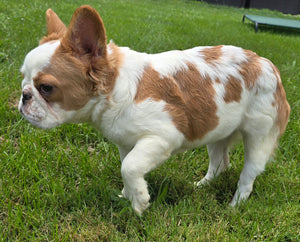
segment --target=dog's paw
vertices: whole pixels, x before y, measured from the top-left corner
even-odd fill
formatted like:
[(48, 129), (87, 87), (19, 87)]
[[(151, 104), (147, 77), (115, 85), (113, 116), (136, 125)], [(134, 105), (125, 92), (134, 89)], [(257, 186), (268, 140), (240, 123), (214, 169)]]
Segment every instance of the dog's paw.
[(122, 194), (119, 195), (120, 198), (125, 198), (130, 200), (132, 205), (132, 207), (136, 213), (137, 213), (140, 217), (144, 210), (145, 210), (150, 206), (149, 199), (150, 201), (150, 196), (147, 190), (143, 191), (137, 191), (133, 193), (130, 193), (124, 188), (123, 187)]
[(149, 201), (150, 199), (150, 194), (149, 196), (148, 192), (139, 192), (133, 197), (132, 202), (132, 206), (135, 212), (140, 216), (142, 215), (143, 211), (145, 211), (150, 205)]
[(200, 187), (204, 186), (209, 185), (209, 180), (208, 180), (205, 178), (202, 179), (198, 182), (196, 182), (194, 183), (195, 187)]
[(232, 207), (236, 207), (240, 205), (241, 202), (242, 204), (242, 202), (247, 200), (250, 195), (251, 191), (252, 190), (246, 189), (248, 190), (240, 190), (238, 189), (235, 193), (233, 198), (229, 205)]
[(125, 188), (123, 188), (121, 194), (117, 196), (121, 197), (119, 198), (124, 198), (128, 199), (129, 198), (126, 193)]

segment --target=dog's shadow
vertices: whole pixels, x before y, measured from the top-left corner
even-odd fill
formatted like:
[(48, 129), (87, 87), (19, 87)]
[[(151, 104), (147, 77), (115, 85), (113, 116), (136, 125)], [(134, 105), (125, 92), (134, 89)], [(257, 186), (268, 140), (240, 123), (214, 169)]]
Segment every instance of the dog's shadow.
[[(151, 204), (150, 210), (158, 210), (170, 207), (175, 207), (186, 200), (190, 200), (193, 203), (198, 203), (203, 204), (202, 208), (207, 204), (211, 203), (218, 204), (222, 207), (227, 205), (232, 198), (235, 191), (239, 175), (239, 170), (230, 167), (219, 176), (206, 185), (197, 188), (194, 184), (197, 180), (189, 180), (184, 176), (176, 175), (161, 171), (154, 171), (144, 177), (146, 178), (148, 184), (148, 188), (151, 198), (150, 202)], [(92, 180), (91, 184), (86, 184), (83, 188), (78, 190), (76, 198), (72, 192), (63, 200), (66, 200), (65, 205), (63, 210), (67, 213), (69, 208), (71, 211), (80, 209), (82, 205), (92, 208), (96, 210), (101, 207), (102, 213), (104, 217), (116, 216), (117, 217), (126, 217), (130, 214), (134, 214), (130, 201), (120, 196), (123, 186), (119, 172), (114, 171), (112, 176), (114, 176), (115, 180), (120, 180), (120, 182), (112, 184), (106, 180), (106, 182), (99, 177)], [(199, 175), (199, 181), (201, 178)]]
[[(199, 187), (195, 186), (194, 181), (188, 181), (183, 178), (185, 177), (178, 177), (160, 176), (156, 174), (154, 176), (150, 175), (147, 177), (148, 185), (149, 192), (151, 196), (151, 203), (156, 205), (163, 204), (173, 206), (175, 206), (183, 200), (188, 199), (192, 197), (192, 199), (197, 198), (195, 199), (199, 200), (194, 202), (201, 202), (202, 199), (213, 199), (218, 204), (222, 206), (228, 204), (232, 198), (236, 188), (239, 175), (238, 171), (232, 168), (229, 168), (219, 176), (212, 180), (209, 184)], [(207, 204), (207, 201), (203, 202)]]

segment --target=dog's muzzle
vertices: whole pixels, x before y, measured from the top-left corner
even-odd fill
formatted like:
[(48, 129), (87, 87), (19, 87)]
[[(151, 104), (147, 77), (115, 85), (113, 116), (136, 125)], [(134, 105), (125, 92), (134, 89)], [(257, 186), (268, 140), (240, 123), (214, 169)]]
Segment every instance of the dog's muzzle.
[(32, 99), (32, 94), (28, 91), (23, 91), (22, 96), (22, 102), (24, 106), (28, 101)]

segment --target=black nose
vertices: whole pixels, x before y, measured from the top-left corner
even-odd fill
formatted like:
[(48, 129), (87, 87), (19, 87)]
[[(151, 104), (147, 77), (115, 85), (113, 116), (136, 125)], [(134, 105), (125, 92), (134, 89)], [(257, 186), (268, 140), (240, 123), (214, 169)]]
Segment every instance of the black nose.
[(22, 95), (23, 96), (22, 101), (23, 105), (25, 105), (27, 101), (29, 101), (32, 97), (31, 93), (24, 91)]

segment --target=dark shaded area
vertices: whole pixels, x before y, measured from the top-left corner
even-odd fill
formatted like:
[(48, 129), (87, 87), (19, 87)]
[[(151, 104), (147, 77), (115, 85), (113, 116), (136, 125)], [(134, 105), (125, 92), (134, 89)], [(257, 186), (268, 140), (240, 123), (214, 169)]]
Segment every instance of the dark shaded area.
[(274, 1), (266, 0), (204, 0), (205, 2), (213, 4), (217, 4), (231, 6), (243, 8), (249, 8), (266, 9), (275, 10), (288, 14), (293, 14), (295, 15), (300, 13), (300, 0), (272, 0)]

